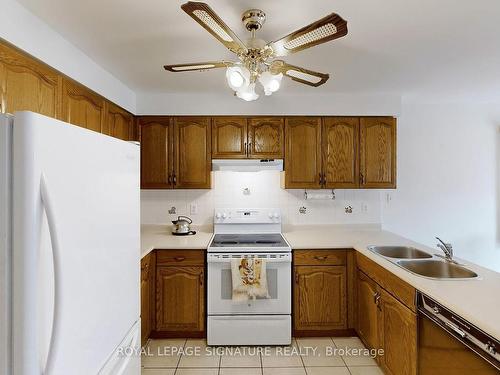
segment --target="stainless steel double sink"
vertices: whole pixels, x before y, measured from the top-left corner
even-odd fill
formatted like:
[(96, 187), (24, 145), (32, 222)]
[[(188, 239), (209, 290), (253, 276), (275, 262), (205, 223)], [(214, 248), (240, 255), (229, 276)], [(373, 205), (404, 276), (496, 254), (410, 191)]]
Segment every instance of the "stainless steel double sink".
[(425, 277), (435, 279), (469, 279), (478, 277), (478, 274), (454, 262), (439, 258), (416, 248), (404, 246), (367, 246), (369, 250), (387, 259), (393, 263), (414, 274)]

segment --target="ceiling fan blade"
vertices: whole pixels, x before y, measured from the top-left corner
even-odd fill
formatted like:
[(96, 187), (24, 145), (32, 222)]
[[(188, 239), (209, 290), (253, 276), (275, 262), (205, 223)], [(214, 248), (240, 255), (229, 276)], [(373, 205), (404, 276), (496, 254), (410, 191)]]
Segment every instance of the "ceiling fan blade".
[(273, 56), (283, 56), (303, 50), (344, 36), (348, 33), (347, 22), (335, 13), (333, 13), (325, 17), (286, 36), (276, 41), (269, 43), (268, 45), (273, 51)]
[(246, 53), (247, 49), (241, 40), (236, 35), (213, 10), (206, 4), (202, 2), (193, 2), (189, 1), (181, 6), (182, 9), (230, 50), (235, 53), (242, 51)]
[(231, 62), (217, 61), (217, 62), (213, 61), (209, 62), (190, 63), (184, 64), (165, 65), (163, 69), (173, 72), (199, 71), (203, 71), (212, 69), (229, 67), (235, 65)]
[(329, 78), (329, 74), (322, 73), (303, 68), (288, 64), (282, 60), (274, 60), (269, 69), (272, 74), (277, 74), (281, 73), (286, 76), (297, 82), (305, 84), (310, 86), (317, 87), (325, 83)]

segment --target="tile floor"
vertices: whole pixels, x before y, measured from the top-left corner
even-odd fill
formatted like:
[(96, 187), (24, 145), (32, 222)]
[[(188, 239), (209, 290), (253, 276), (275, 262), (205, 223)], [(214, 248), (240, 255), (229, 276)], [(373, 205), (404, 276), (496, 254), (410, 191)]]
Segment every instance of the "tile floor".
[[(292, 345), (288, 347), (241, 347), (237, 348), (223, 347), (207, 347), (205, 340), (185, 339), (150, 340), (142, 357), (142, 375), (382, 375), (383, 373), (371, 357), (346, 352), (346, 349), (365, 349), (358, 337), (332, 338), (325, 338), (300, 338), (294, 339)], [(331, 354), (334, 348), (340, 349), (340, 353)]]

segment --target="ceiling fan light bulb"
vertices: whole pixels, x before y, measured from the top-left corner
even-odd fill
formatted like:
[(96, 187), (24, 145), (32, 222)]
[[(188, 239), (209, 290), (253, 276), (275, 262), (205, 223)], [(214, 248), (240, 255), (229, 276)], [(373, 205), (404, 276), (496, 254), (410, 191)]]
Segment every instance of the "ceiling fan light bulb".
[(260, 97), (259, 96), (255, 91), (255, 83), (252, 83), (247, 87), (237, 91), (236, 92), (237, 97), (246, 101), (252, 101), (256, 100)]
[(269, 96), (270, 95), (274, 92), (278, 91), (280, 87), (281, 82), (283, 75), (284, 74), (280, 73), (276, 75), (271, 74), (269, 71), (265, 71), (259, 76), (259, 80), (262, 85), (264, 89), (265, 95)]

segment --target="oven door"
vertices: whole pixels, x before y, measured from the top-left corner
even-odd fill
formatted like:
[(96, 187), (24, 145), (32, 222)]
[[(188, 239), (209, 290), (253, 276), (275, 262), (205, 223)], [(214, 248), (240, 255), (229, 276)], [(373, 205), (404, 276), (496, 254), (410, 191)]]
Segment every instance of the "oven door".
[[(269, 252), (265, 253), (207, 253), (207, 260), (208, 272), (207, 279), (208, 289), (207, 293), (208, 297), (208, 315), (236, 315), (240, 314), (244, 315), (261, 314), (291, 314), (291, 264), (292, 258), (291, 253), (276, 253)], [(266, 267), (268, 290), (270, 298), (258, 298), (254, 300), (251, 299), (245, 302), (232, 302), (232, 288), (231, 259), (240, 259), (244, 257), (257, 257), (262, 259), (266, 259)]]

